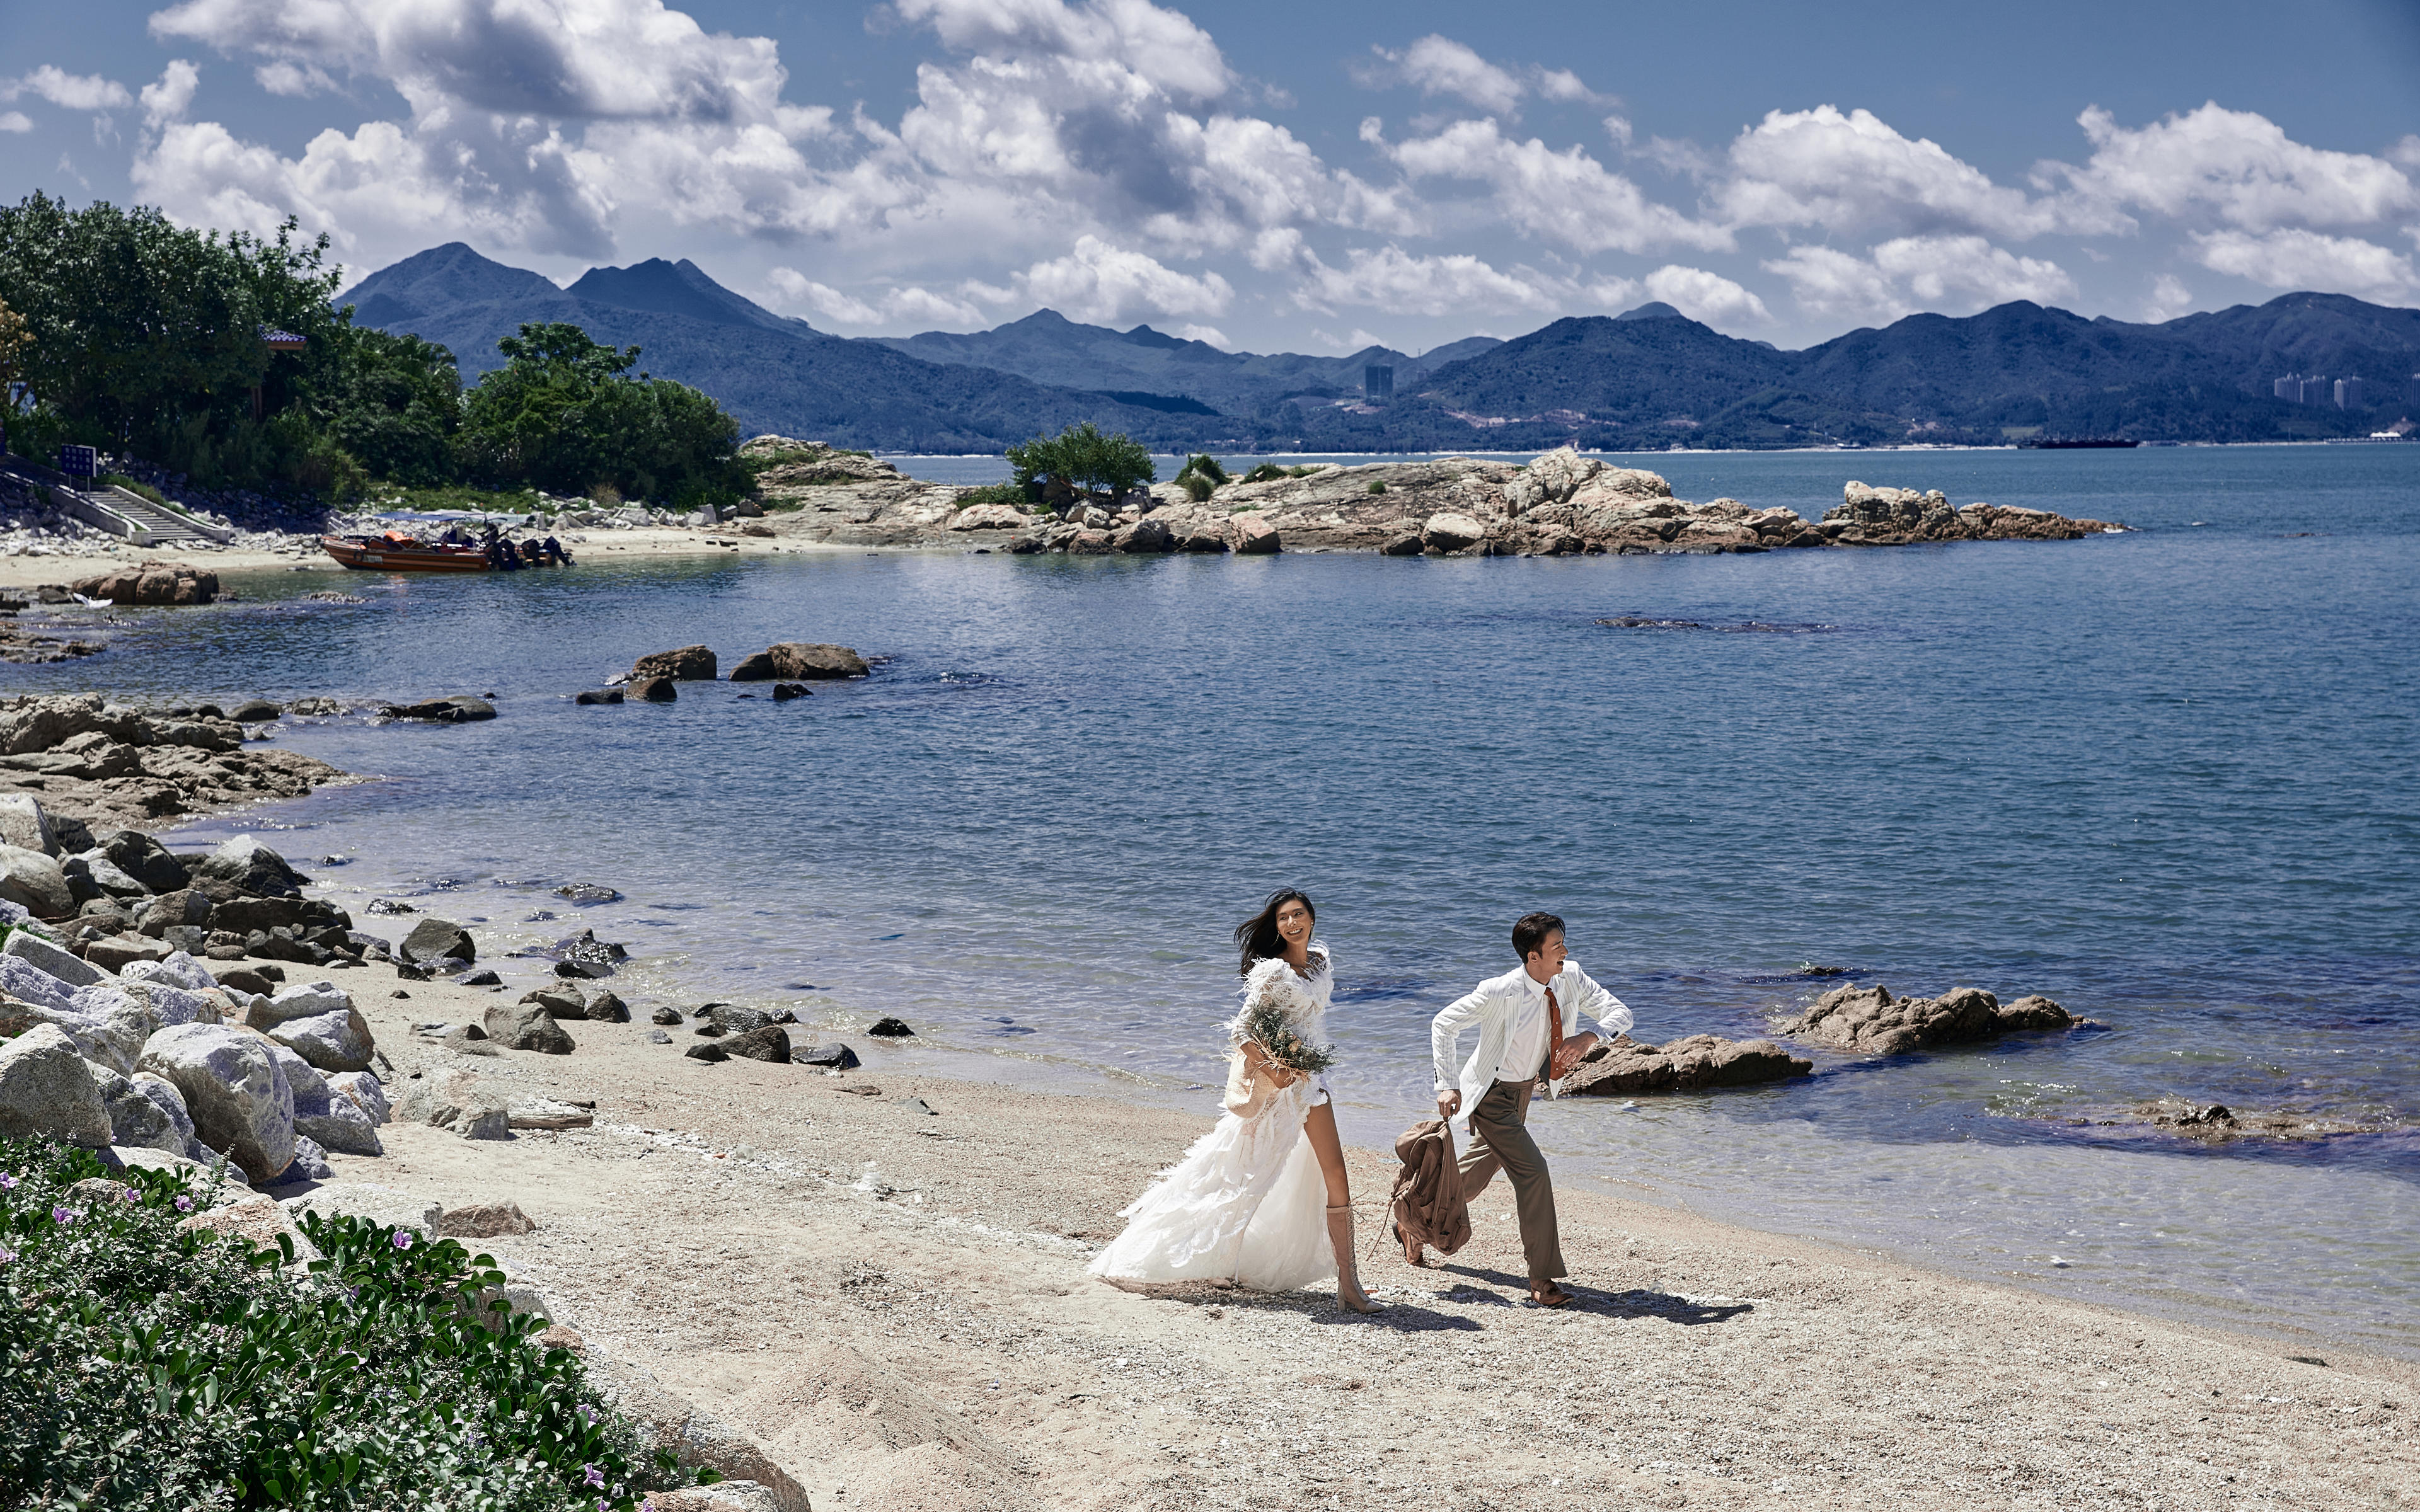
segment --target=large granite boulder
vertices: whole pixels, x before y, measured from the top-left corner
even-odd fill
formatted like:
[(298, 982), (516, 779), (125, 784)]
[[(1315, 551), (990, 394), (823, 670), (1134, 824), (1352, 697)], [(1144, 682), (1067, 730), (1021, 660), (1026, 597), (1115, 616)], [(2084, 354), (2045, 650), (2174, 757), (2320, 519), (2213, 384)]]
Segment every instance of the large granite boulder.
[(2057, 1003), (2035, 995), (2003, 1008), (1993, 995), (1977, 988), (1958, 988), (1936, 998), (1894, 997), (1884, 985), (1869, 987), (1844, 986), (1823, 995), (1807, 1011), (1782, 1026), (1782, 1032), (1844, 1050), (1873, 1055), (1902, 1054), (1946, 1044), (1988, 1041), (2012, 1031), (2070, 1027), (2079, 1022)]
[(188, 868), (149, 834), (133, 829), (119, 829), (98, 837), (98, 848), (117, 870), (150, 892), (163, 893), (187, 887), (190, 878)]
[(48, 815), (39, 799), (28, 794), (0, 795), (0, 842), (58, 857), (61, 848)]
[(66, 874), (57, 860), (40, 851), (0, 842), (0, 901), (14, 903), (43, 918), (62, 918), (73, 914), (78, 904)]
[(182, 1097), (203, 1143), (225, 1153), (254, 1181), (264, 1182), (284, 1173), (294, 1158), (294, 1095), (270, 1041), (254, 1032), (230, 1026), (194, 1024), (163, 1029), (145, 1044), (138, 1067), (172, 1083)]
[(20, 1138), (45, 1138), (92, 1149), (106, 1149), (113, 1141), (113, 1125), (109, 1106), (92, 1071), (69, 1036), (56, 1026), (42, 1023), (0, 1042), (0, 1134)]
[(247, 833), (228, 841), (191, 868), (194, 876), (225, 882), (255, 895), (300, 898), (305, 880), (280, 855)]
[(416, 964), (447, 959), (476, 961), (476, 946), (471, 935), (459, 925), (431, 916), (421, 918), (398, 944), (397, 952), (405, 961)]
[(294, 1123), (298, 1137), (311, 1139), (325, 1150), (359, 1155), (379, 1156), (384, 1153), (367, 1109), (341, 1091), (303, 1057), (280, 1044), (274, 1053), (294, 1094)]
[(365, 1072), (372, 1066), (375, 1048), (373, 1035), (361, 1012), (348, 1007), (341, 1011), (287, 1020), (262, 1030), (271, 1041), (289, 1050), (318, 1071), (332, 1072)]
[(1238, 554), (1278, 554), (1281, 550), (1280, 531), (1272, 522), (1255, 516), (1243, 515), (1235, 517), (1233, 525), (1235, 538), (1233, 549)]
[(641, 656), (635, 664), (629, 680), (634, 683), (660, 677), (676, 681), (715, 680), (719, 674), (716, 655), (708, 646), (699, 644)]
[(10, 932), (0, 950), (25, 961), (72, 988), (97, 984), (105, 980), (104, 973), (51, 941), (23, 929)]
[(482, 1023), (489, 1039), (506, 1048), (556, 1055), (569, 1054), (577, 1047), (571, 1038), (544, 1008), (533, 1003), (495, 1004), (487, 1010)]
[(151, 561), (80, 579), (70, 585), (73, 592), (86, 598), (106, 600), (118, 606), (192, 606), (211, 604), (219, 589), (215, 573), (178, 563)]
[(1626, 1035), (1594, 1047), (1561, 1086), (1564, 1095), (1631, 1095), (1753, 1085), (1807, 1075), (1812, 1072), (1812, 1060), (1794, 1056), (1772, 1040), (1735, 1041), (1710, 1035), (1690, 1036), (1657, 1046), (1631, 1041)]
[(783, 642), (771, 645), (765, 654), (770, 660), (772, 679), (792, 682), (861, 678), (870, 675), (870, 666), (853, 648), (832, 643)]

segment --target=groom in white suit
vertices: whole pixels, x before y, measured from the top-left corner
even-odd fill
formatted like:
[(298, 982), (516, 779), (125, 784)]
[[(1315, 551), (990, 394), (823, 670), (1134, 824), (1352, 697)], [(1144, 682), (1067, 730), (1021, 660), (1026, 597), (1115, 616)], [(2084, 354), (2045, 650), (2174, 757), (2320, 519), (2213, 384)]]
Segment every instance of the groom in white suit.
[[(1623, 1003), (1590, 978), (1566, 955), (1563, 920), (1551, 914), (1532, 913), (1515, 923), (1512, 942), (1523, 966), (1484, 983), (1437, 1014), (1431, 1032), (1439, 1115), (1457, 1126), (1465, 1151), (1459, 1165), (1464, 1200), (1475, 1198), (1501, 1166), (1513, 1187), (1532, 1299), (1541, 1306), (1567, 1306), (1574, 1299), (1555, 1283), (1567, 1273), (1560, 1252), (1554, 1198), (1544, 1160), (1525, 1124), (1533, 1088), (1551, 1068), (1557, 1048), (1575, 1057), (1597, 1042), (1599, 1036), (1577, 1028), (1583, 1012), (1609, 1036), (1629, 1030), (1634, 1016)], [(1475, 1025), (1479, 1028), (1476, 1051), (1456, 1069), (1455, 1059), (1462, 1032)], [(1423, 1263), (1416, 1249), (1405, 1257), (1415, 1265)]]

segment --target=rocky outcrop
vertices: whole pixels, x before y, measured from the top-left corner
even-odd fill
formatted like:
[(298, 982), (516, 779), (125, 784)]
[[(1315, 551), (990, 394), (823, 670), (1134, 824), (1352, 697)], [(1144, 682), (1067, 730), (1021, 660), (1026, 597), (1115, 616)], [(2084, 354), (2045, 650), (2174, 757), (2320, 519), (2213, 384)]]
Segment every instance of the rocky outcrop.
[(2102, 1128), (2120, 1134), (2166, 1134), (2207, 1145), (2225, 1145), (2243, 1141), (2269, 1142), (2315, 1142), (2349, 1134), (2378, 1134), (2398, 1126), (2393, 1119), (2363, 1119), (2324, 1112), (2257, 1111), (2213, 1103), (2197, 1103), (2175, 1097), (2162, 1097), (2110, 1116), (2079, 1118), (2058, 1120), (2078, 1126)]
[(183, 563), (151, 561), (70, 583), (73, 592), (86, 598), (107, 601), (119, 606), (178, 606), (205, 605), (213, 601), (219, 589), (216, 574)]
[(757, 499), (764, 507), (780, 509), (802, 493), (835, 485), (899, 481), (903, 476), (893, 465), (861, 452), (836, 449), (820, 440), (800, 440), (769, 433), (753, 438), (739, 448), (739, 460), (756, 469)]
[(492, 704), (484, 699), (470, 695), (455, 695), (407, 704), (385, 705), (381, 712), (390, 718), (442, 723), (475, 722), (496, 718), (496, 711)]
[(1840, 1049), (1869, 1055), (1898, 1055), (1942, 1045), (1993, 1040), (2009, 1032), (2068, 1028), (2082, 1023), (2053, 999), (2032, 995), (2003, 1007), (1993, 994), (1975, 988), (1958, 988), (1936, 998), (1894, 997), (1884, 985), (1863, 988), (1845, 985), (1823, 995), (1808, 1010), (1782, 1026), (1781, 1032)]
[(640, 656), (628, 679), (631, 684), (656, 678), (665, 678), (676, 681), (712, 681), (718, 677), (717, 658), (710, 647), (701, 644)]
[(203, 715), (189, 717), (152, 714), (87, 695), (0, 699), (0, 793), (17, 790), (39, 795), (53, 823), (78, 820), (97, 832), (296, 796), (345, 777), (338, 769), (305, 755), (271, 747), (244, 748), (242, 725)]
[(1885, 546), (1934, 542), (1989, 540), (2070, 540), (2124, 529), (2107, 522), (2065, 517), (2047, 511), (1977, 502), (1952, 508), (1943, 492), (1872, 486), (1853, 480), (1845, 486), (1843, 503), (1827, 511), (1818, 529), (1835, 546)]
[(1366, 550), (1403, 556), (1438, 555), (1709, 553), (1910, 544), (1924, 541), (2072, 539), (2119, 527), (1978, 502), (1952, 509), (1942, 496), (1848, 484), (1843, 505), (1814, 523), (1785, 508), (1757, 508), (1728, 498), (1699, 503), (1674, 498), (1666, 480), (1652, 471), (1620, 468), (1565, 447), (1523, 465), (1465, 457), (1308, 468), (1255, 483), (1227, 483), (1201, 501), (1171, 483), (1108, 503), (1072, 498), (1039, 513), (1006, 504), (954, 505), (962, 491), (899, 478), (795, 489), (776, 510), (778, 534), (837, 544), (997, 546), (1019, 554), (1200, 551)]
[(869, 676), (871, 668), (864, 658), (851, 647), (829, 643), (782, 642), (744, 658), (730, 673), (730, 681), (774, 681), (790, 683), (815, 680), (844, 680)]
[(1814, 1064), (1770, 1040), (1734, 1041), (1709, 1035), (1691, 1036), (1658, 1046), (1637, 1043), (1624, 1035), (1592, 1049), (1561, 1086), (1563, 1095), (1611, 1096), (1696, 1090), (1767, 1083), (1810, 1074)]

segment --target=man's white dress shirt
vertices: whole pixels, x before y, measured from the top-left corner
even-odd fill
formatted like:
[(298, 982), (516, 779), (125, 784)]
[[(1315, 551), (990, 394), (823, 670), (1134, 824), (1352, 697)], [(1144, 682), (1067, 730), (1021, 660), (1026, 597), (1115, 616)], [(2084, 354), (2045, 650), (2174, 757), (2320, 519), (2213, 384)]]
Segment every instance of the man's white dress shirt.
[[(1545, 988), (1552, 986), (1559, 1011), (1552, 1021), (1558, 1041), (1578, 1032), (1582, 1013), (1595, 1021), (1599, 1034), (1606, 1040), (1632, 1027), (1632, 1011), (1617, 997), (1584, 974), (1576, 961), (1568, 957), (1551, 983), (1540, 984), (1522, 967), (1486, 981), (1438, 1013), (1432, 1026), (1435, 1090), (1459, 1089), (1461, 1105), (1453, 1119), (1458, 1137), (1467, 1139), (1469, 1116), (1496, 1080), (1527, 1078), (1539, 1071), (1548, 1047)], [(1455, 1059), (1462, 1032), (1477, 1026), (1477, 1044), (1469, 1058), (1456, 1068)]]

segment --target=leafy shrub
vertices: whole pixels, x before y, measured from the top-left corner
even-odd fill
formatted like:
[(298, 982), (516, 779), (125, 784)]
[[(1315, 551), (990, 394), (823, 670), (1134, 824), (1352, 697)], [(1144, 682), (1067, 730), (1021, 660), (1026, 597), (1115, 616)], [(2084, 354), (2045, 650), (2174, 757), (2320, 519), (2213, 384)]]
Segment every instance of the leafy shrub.
[(1370, 482), (1365, 490), (1368, 495), (1382, 495), (1388, 492), (1388, 486), (1385, 480), (1373, 480)]
[(1123, 432), (1104, 436), (1090, 420), (1063, 429), (1057, 438), (1035, 437), (1023, 444), (1006, 449), (1016, 485), (1022, 488), (1052, 478), (1078, 489), (1099, 490), (1114, 495), (1156, 479), (1156, 467), (1146, 448)]
[(1210, 478), (1199, 472), (1187, 472), (1177, 480), (1185, 488), (1189, 498), (1196, 502), (1207, 501), (1213, 495), (1215, 485)]
[(1214, 486), (1229, 483), (1233, 479), (1215, 457), (1206, 454), (1195, 454), (1189, 457), (1175, 480), (1181, 483), (1188, 476), (1199, 476), (1205, 479)]
[[(625, 1512), (681, 1475), (669, 1455), (644, 1451), (636, 1430), (599, 1398), (575, 1355), (537, 1345), (537, 1320), (478, 1310), (478, 1298), (504, 1280), (489, 1257), (353, 1217), (303, 1217), (304, 1233), (325, 1257), (297, 1274), (287, 1239), (274, 1252), (177, 1227), (212, 1196), (177, 1174), (132, 1169), (110, 1174), (89, 1151), (0, 1138), (0, 1482), (28, 1508), (295, 1508)], [(116, 1198), (70, 1192), (78, 1180), (106, 1175), (122, 1185)]]
[(970, 489), (956, 500), (954, 508), (962, 508), (981, 504), (1007, 504), (1024, 508), (1029, 501), (1028, 491), (1016, 483), (983, 486)]

